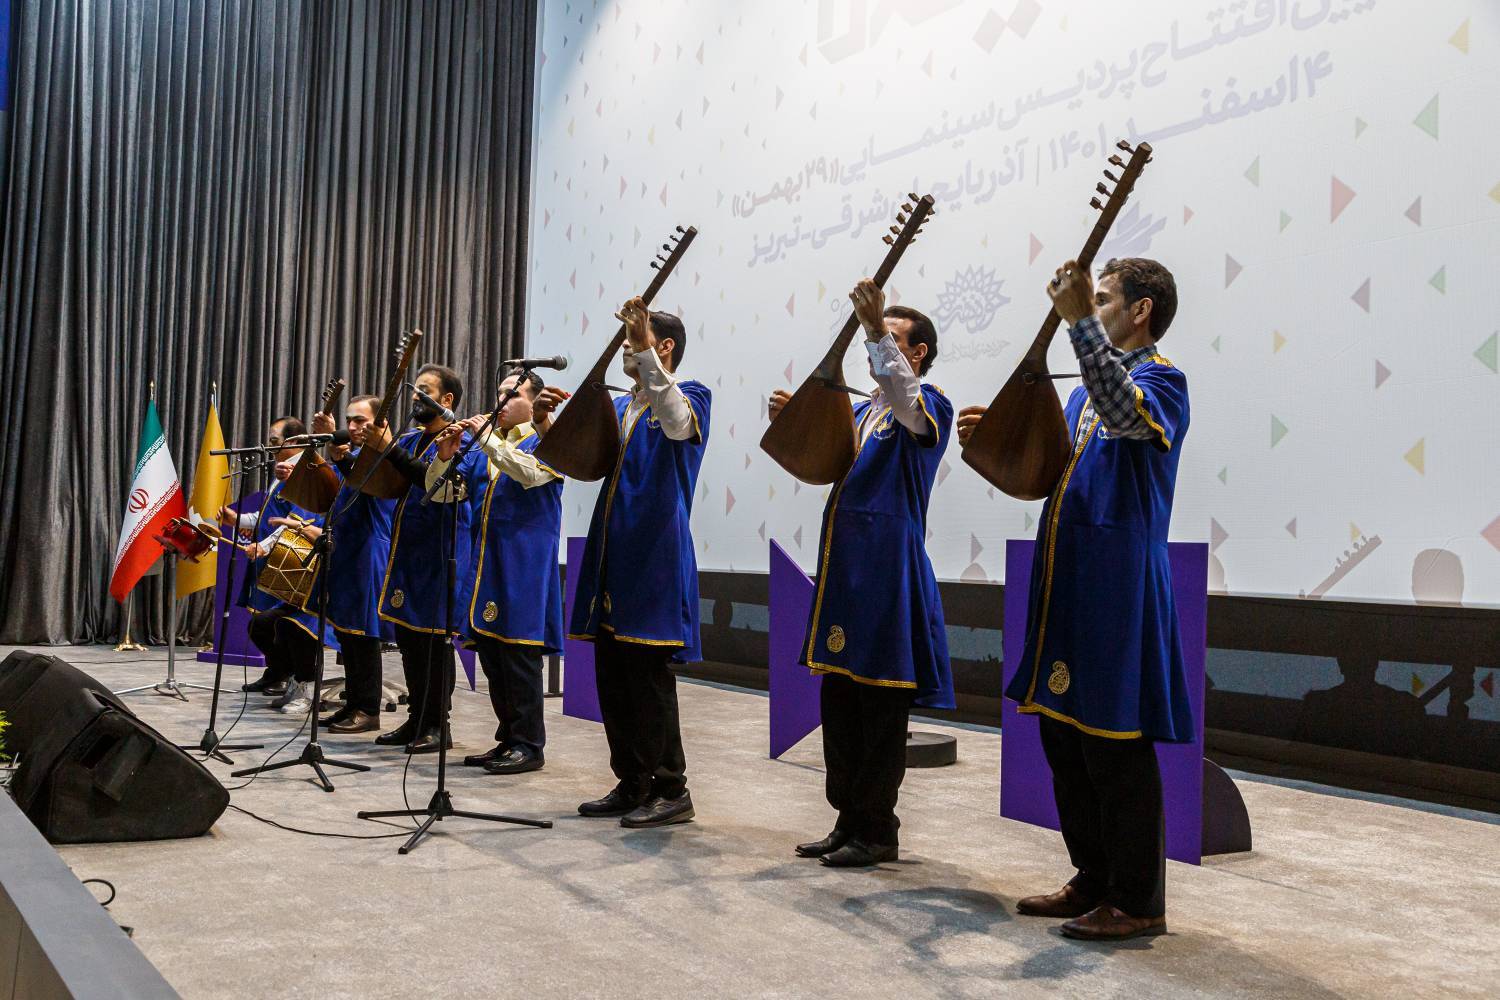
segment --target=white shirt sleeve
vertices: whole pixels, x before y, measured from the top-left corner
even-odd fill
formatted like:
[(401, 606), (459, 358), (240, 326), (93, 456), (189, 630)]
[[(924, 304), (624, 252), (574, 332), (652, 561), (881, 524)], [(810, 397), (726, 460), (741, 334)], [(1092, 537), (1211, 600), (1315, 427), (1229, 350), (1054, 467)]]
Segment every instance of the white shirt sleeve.
[(936, 425), (926, 411), (921, 392), (921, 383), (890, 334), (886, 333), (879, 342), (865, 341), (872, 373), (884, 399), (890, 404), (894, 419), (924, 442), (936, 441), (937, 431)]
[(692, 440), (697, 434), (697, 422), (689, 402), (679, 387), (674, 376), (663, 368), (655, 352), (648, 350), (633, 354), (636, 368), (636, 375), (662, 429), (669, 439), (681, 441)]
[[(446, 482), (442, 493), (433, 497), (434, 501), (441, 503), (451, 503), (467, 499), (468, 494), (466, 481), (456, 484), (451, 480)], [(425, 485), (426, 492), (430, 493), (439, 480), (449, 468), (451, 464), (451, 460), (435, 458), (427, 465)]]
[(526, 489), (531, 489), (559, 478), (554, 471), (539, 463), (532, 454), (522, 451), (509, 440), (491, 431), (479, 442), (490, 461), (491, 475), (503, 474), (518, 482)]

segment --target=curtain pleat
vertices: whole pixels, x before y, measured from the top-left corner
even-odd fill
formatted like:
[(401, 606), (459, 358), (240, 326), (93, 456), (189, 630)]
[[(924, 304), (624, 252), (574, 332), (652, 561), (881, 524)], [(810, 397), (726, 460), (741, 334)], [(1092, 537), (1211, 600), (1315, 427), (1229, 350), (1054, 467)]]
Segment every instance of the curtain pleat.
[[(0, 416), (0, 643), (114, 641), (123, 615), (106, 588), (151, 381), (184, 489), (190, 490), (202, 427), (214, 386), (226, 435), (232, 442), (256, 442), (279, 414), (309, 415), (327, 378), (343, 375), (351, 393), (382, 393), (401, 332), (420, 327), (426, 336), (417, 361), (448, 363), (466, 377), (465, 410), (483, 405), (499, 359), (521, 353), (537, 0), (55, 0), (13, 4), (11, 109), (0, 121), (0, 322)], [(164, 576), (150, 576), (132, 594), (134, 637), (164, 642), (169, 608)], [(201, 637), (210, 625), (206, 593), (180, 607), (181, 634)]]

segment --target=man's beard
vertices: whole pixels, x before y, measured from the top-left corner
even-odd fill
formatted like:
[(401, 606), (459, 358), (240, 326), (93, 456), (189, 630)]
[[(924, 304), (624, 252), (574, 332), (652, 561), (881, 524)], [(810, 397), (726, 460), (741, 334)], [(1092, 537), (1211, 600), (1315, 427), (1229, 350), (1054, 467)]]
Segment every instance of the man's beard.
[(424, 401), (418, 401), (413, 405), (412, 412), (412, 422), (419, 424), (428, 424), (439, 416), (439, 412)]

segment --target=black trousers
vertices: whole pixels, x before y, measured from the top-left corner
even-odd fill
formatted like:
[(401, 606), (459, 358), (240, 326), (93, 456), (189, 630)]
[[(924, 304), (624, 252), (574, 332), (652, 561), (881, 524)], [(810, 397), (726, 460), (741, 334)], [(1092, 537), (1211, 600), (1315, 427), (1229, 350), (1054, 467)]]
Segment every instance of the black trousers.
[(408, 711), (410, 721), (422, 731), (436, 730), (442, 725), (442, 715), (449, 707), (456, 677), (455, 649), (443, 634), (423, 632), (397, 624), (395, 630), (408, 692)]
[(543, 668), (543, 651), (538, 647), (508, 643), (478, 635), (475, 645), (480, 663), (488, 682), (489, 695), (498, 723), (496, 734), (497, 743), (541, 755), (545, 744)]
[(1153, 742), (1142, 738), (1121, 740), (1087, 734), (1068, 724), (1043, 716), (1040, 721), (1043, 748), (1051, 769), (1062, 834), (1077, 875), (1070, 882), (1083, 893), (1137, 917), (1156, 917), (1165, 913), (1165, 843), (1161, 783)]
[(906, 738), (910, 708), (914, 695), (910, 689), (863, 684), (839, 674), (825, 674), (822, 679), (820, 702), (826, 775), (826, 798), (838, 814), (836, 828), (871, 845), (898, 845), (899, 820), (894, 812), (905, 771)]
[(360, 711), (379, 716), (382, 706), (382, 642), (379, 636), (370, 636), (336, 630), (343, 657), (345, 672), (345, 706), (351, 711)]
[(675, 679), (669, 667), (672, 649), (617, 641), (610, 633), (601, 631), (595, 642), (596, 683), (610, 755), (610, 765), (622, 788), (634, 794), (649, 794), (665, 798), (676, 798), (686, 790), (684, 752), (681, 740)]
[(252, 615), (248, 627), (249, 638), (264, 656), (266, 667), (265, 678), (276, 683), (291, 679), (302, 682), (314, 681), (318, 641), (290, 619), (297, 611), (290, 606), (283, 604), (271, 610)]

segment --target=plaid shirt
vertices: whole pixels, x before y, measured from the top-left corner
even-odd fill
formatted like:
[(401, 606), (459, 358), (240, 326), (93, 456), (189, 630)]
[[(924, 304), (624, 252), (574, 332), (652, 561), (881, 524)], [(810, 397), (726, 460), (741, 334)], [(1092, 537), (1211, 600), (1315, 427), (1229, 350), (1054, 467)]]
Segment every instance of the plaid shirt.
[(1149, 345), (1126, 353), (1113, 346), (1097, 316), (1089, 316), (1070, 328), (1068, 332), (1078, 359), (1082, 378), (1089, 400), (1082, 412), (1075, 434), (1075, 447), (1088, 429), (1096, 412), (1101, 418), (1103, 433), (1122, 438), (1153, 441), (1157, 435), (1136, 407), (1136, 389), (1130, 374), (1132, 369), (1157, 354), (1155, 346)]

